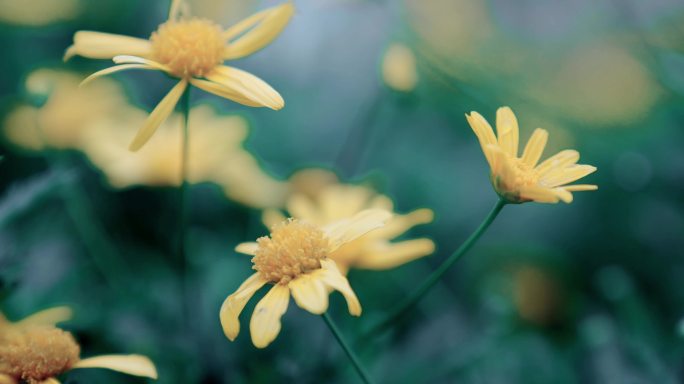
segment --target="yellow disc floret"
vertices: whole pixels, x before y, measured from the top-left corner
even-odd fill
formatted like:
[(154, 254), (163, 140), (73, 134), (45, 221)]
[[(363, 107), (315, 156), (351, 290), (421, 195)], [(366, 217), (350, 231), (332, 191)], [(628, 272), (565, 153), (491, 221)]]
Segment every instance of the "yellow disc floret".
[(252, 260), (255, 269), (266, 279), (274, 283), (286, 284), (302, 274), (321, 268), (320, 260), (328, 256), (329, 240), (321, 230), (309, 224), (294, 219), (290, 219), (272, 228), (270, 236), (261, 237), (257, 240), (258, 248)]
[(194, 18), (189, 20), (169, 21), (161, 25), (150, 37), (152, 44), (152, 55), (154, 60), (169, 67), (173, 75), (180, 77), (203, 77), (215, 67), (223, 62), (223, 55), (226, 42), (222, 35), (222, 28), (209, 20)]
[(61, 374), (68, 370), (79, 361), (80, 348), (70, 333), (54, 327), (46, 326), (38, 327), (24, 327), (3, 331), (0, 335), (0, 372), (30, 384), (42, 382), (47, 379)]

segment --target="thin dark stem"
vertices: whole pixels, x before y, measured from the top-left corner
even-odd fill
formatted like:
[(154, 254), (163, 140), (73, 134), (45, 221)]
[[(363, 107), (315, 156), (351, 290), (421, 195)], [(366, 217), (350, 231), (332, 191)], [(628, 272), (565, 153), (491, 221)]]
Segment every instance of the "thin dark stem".
[(355, 368), (363, 382), (366, 384), (371, 384), (373, 382), (358, 358), (348, 344), (332, 319), (326, 311), (322, 316), (327, 325), (331, 331), (342, 348), (345, 352)]
[(179, 191), (178, 218), (178, 259), (180, 266), (180, 270), (183, 298), (183, 313), (185, 317), (189, 318), (188, 307), (188, 263), (186, 252), (186, 240), (188, 220), (188, 196), (189, 191), (188, 174), (189, 131), (190, 99), (190, 92), (191, 88), (187, 87), (182, 97), (181, 104), (183, 117), (182, 130), (180, 183)]
[(418, 289), (411, 294), (403, 301), (396, 308), (386, 319), (371, 329), (370, 334), (380, 332), (387, 328), (405, 315), (442, 277), (477, 241), (487, 229), (498, 215), (506, 203), (504, 199), (499, 199), (486, 218), (469, 238), (448, 258), (424, 281)]

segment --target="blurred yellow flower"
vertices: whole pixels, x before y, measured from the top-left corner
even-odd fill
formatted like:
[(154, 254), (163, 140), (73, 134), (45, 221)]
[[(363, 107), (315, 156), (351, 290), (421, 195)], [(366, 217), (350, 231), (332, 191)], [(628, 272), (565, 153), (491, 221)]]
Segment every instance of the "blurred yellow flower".
[(382, 65), (382, 73), (383, 79), (386, 85), (395, 90), (405, 92), (409, 92), (414, 89), (418, 81), (418, 75), (416, 67), (416, 58), (412, 50), (406, 45), (399, 43), (393, 43), (388, 48), (383, 58)]
[[(145, 113), (139, 109), (129, 108), (114, 119), (104, 119), (91, 126), (83, 135), (82, 148), (93, 164), (103, 171), (112, 186), (122, 188), (134, 185), (163, 186), (178, 186), (181, 182), (181, 139), (182, 117), (179, 113), (171, 116), (145, 148), (132, 155), (126, 148), (126, 142), (138, 123), (145, 119)], [(195, 183), (220, 181), (225, 182), (226, 168), (233, 170), (237, 175), (228, 182), (237, 192), (246, 183), (253, 179), (260, 181), (268, 178), (258, 166), (252, 155), (242, 147), (243, 143), (247, 136), (248, 128), (246, 120), (239, 116), (222, 116), (216, 113), (213, 108), (205, 105), (192, 108), (192, 118), (195, 132), (189, 145), (188, 181)]]
[(82, 5), (80, 0), (0, 0), (0, 23), (24, 25), (29, 26), (41, 26), (62, 21), (70, 20), (76, 17), (81, 10)]
[(571, 192), (597, 190), (597, 185), (566, 185), (594, 172), (596, 168), (589, 165), (578, 165), (579, 153), (574, 150), (564, 150), (537, 165), (546, 145), (548, 134), (543, 128), (536, 129), (524, 149), (522, 156), (518, 158), (519, 146), (519, 130), (517, 118), (509, 107), (502, 107), (497, 110), (496, 127), (497, 131), (496, 135), (487, 121), (478, 113), (473, 111), (466, 118), (477, 137), (491, 169), (491, 181), (497, 193), (509, 203), (519, 203), (534, 201), (544, 203), (556, 203), (561, 200), (569, 204), (574, 199)]
[(140, 129), (130, 145), (131, 151), (137, 151), (146, 143), (160, 125), (171, 113), (189, 84), (193, 85), (203, 90), (248, 106), (265, 107), (277, 110), (285, 106), (281, 95), (258, 77), (236, 68), (222, 65), (223, 61), (242, 58), (259, 50), (273, 41), (286, 26), (294, 12), (294, 6), (289, 2), (254, 14), (226, 30), (206, 19), (194, 18), (185, 19), (180, 17), (181, 0), (173, 0), (168, 20), (159, 26), (148, 40), (119, 35), (89, 31), (75, 32), (73, 45), (68, 48), (65, 54), (65, 60), (75, 55), (98, 59), (112, 58), (117, 65), (95, 73), (86, 79), (84, 83), (101, 76), (128, 69), (141, 69), (161, 71), (180, 80), (155, 108)]
[(28, 94), (46, 100), (44, 105), (37, 107), (27, 104), (20, 104), (9, 113), (3, 124), (4, 133), (10, 142), (27, 150), (41, 150), (46, 148), (67, 149), (79, 148), (82, 131), (93, 122), (116, 113), (128, 105), (122, 87), (116, 82), (109, 80), (99, 82), (83, 90), (77, 89), (82, 77), (73, 72), (49, 69), (40, 69), (31, 72), (27, 78), (24, 86)]
[(68, 320), (71, 316), (71, 310), (66, 307), (58, 307), (39, 312), (15, 323), (11, 323), (0, 314), (0, 384), (18, 384), (22, 383), (37, 384), (55, 384), (60, 382), (55, 377), (74, 369), (87, 368), (104, 368), (132, 375), (157, 379), (157, 372), (155, 366), (147, 357), (138, 355), (107, 355), (82, 359), (80, 357), (80, 347), (71, 334), (55, 327), (56, 323)]
[[(405, 240), (395, 242), (391, 241), (415, 226), (432, 222), (434, 215), (430, 209), (419, 209), (404, 215), (394, 214), (384, 227), (369, 233), (348, 243), (328, 255), (346, 275), (349, 268), (356, 268), (380, 270), (393, 268), (434, 252), (435, 246), (432, 240), (425, 238)], [(295, 193), (287, 201), (286, 208), (289, 215), (294, 218), (303, 220), (319, 226), (324, 226), (339, 220), (349, 219), (365, 209), (378, 209), (393, 212), (394, 208), (392, 200), (387, 196), (379, 194), (370, 188), (358, 185), (332, 184), (319, 188), (313, 196), (302, 193)], [(285, 218), (278, 210), (266, 210), (263, 215), (264, 223), (270, 228)]]
[(220, 319), (225, 335), (232, 341), (238, 336), (240, 328), (239, 315), (255, 292), (268, 283), (274, 285), (256, 306), (250, 321), (250, 331), (253, 344), (258, 348), (265, 348), (276, 338), (281, 328), (280, 318), (287, 310), (291, 293), (298, 306), (314, 314), (323, 314), (328, 309), (328, 297), (331, 290), (337, 290), (346, 298), (350, 315), (361, 316), (361, 306), (347, 279), (338, 269), (335, 263), (329, 256), (339, 248), (372, 231), (382, 227), (392, 214), (382, 210), (366, 210), (350, 218), (334, 222), (322, 227), (302, 220), (289, 219), (273, 227), (269, 236), (265, 236), (252, 243), (243, 243), (237, 246), (236, 251), (252, 256), (253, 269), (257, 271), (224, 301), (220, 314)]

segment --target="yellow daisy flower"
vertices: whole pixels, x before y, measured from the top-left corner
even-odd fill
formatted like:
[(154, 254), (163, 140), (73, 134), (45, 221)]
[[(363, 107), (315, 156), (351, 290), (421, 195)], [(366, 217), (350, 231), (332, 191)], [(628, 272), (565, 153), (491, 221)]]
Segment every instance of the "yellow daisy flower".
[(208, 92), (248, 106), (270, 108), (279, 111), (285, 104), (280, 94), (258, 77), (236, 68), (222, 65), (223, 61), (242, 58), (259, 50), (273, 41), (286, 26), (294, 12), (294, 6), (289, 2), (254, 14), (226, 30), (206, 19), (180, 17), (181, 0), (173, 0), (168, 20), (159, 26), (149, 39), (144, 39), (91, 31), (78, 31), (74, 36), (74, 43), (65, 52), (65, 60), (76, 55), (97, 59), (112, 59), (117, 65), (95, 73), (86, 79), (84, 83), (101, 76), (129, 69), (141, 69), (161, 71), (180, 80), (155, 108), (130, 145), (132, 152), (140, 149), (149, 139), (160, 125), (171, 113), (189, 84)]
[(574, 150), (565, 150), (538, 164), (548, 139), (548, 132), (540, 127), (535, 130), (524, 149), (522, 156), (518, 158), (519, 146), (519, 131), (517, 118), (509, 107), (502, 107), (497, 110), (496, 123), (497, 135), (487, 121), (478, 113), (473, 111), (470, 115), (466, 114), (467, 120), (477, 137), (491, 169), (491, 181), (497, 193), (509, 203), (521, 203), (531, 201), (543, 203), (556, 203), (560, 200), (566, 203), (572, 202), (573, 198), (572, 192), (596, 190), (597, 185), (566, 185), (597, 171), (595, 166), (577, 164), (579, 153)]
[(0, 315), (0, 384), (59, 384), (56, 377), (74, 369), (91, 368), (104, 368), (140, 377), (157, 378), (157, 372), (155, 366), (147, 357), (138, 355), (106, 355), (82, 359), (80, 357), (80, 347), (71, 334), (54, 326), (55, 323), (67, 320), (71, 317), (71, 310), (66, 307), (58, 307), (37, 313), (13, 324)]
[(339, 248), (372, 231), (382, 227), (391, 216), (389, 212), (378, 210), (366, 210), (350, 218), (331, 223), (325, 226), (319, 226), (296, 219), (289, 219), (273, 227), (269, 236), (260, 237), (257, 242), (243, 243), (236, 247), (236, 251), (253, 256), (252, 261), (255, 273), (250, 277), (232, 294), (223, 303), (220, 313), (220, 318), (225, 335), (232, 341), (237, 337), (240, 329), (239, 316), (246, 304), (256, 291), (266, 284), (273, 284), (272, 288), (256, 306), (250, 321), (250, 331), (253, 344), (258, 348), (265, 348), (276, 338), (281, 328), (280, 318), (287, 310), (291, 293), (298, 306), (314, 314), (323, 314), (328, 309), (328, 296), (331, 290), (337, 290), (345, 297), (350, 315), (361, 316), (361, 306), (348, 281), (338, 269), (335, 263), (329, 256)]
[[(418, 209), (404, 215), (394, 214), (384, 227), (371, 232), (348, 243), (328, 255), (346, 275), (349, 268), (356, 268), (380, 270), (393, 268), (434, 252), (435, 246), (432, 240), (426, 238), (405, 240), (396, 242), (391, 241), (417, 225), (429, 223), (434, 219), (434, 213), (429, 209)], [(286, 205), (287, 211), (291, 217), (309, 222), (315, 225), (324, 226), (336, 221), (350, 218), (364, 210), (377, 209), (394, 212), (394, 205), (390, 198), (364, 186), (357, 185), (331, 184), (318, 189), (315, 194), (297, 193), (289, 198)], [(263, 216), (264, 223), (269, 227), (285, 219), (278, 210), (266, 210)]]

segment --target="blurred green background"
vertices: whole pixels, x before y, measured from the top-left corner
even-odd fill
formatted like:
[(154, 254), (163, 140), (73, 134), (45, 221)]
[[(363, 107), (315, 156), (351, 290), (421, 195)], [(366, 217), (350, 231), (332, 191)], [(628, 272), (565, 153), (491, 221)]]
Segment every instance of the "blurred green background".
[[(475, 109), (492, 122), (497, 107), (507, 104), (518, 114), (523, 142), (537, 126), (550, 130), (546, 157), (559, 149), (576, 148), (584, 163), (599, 167), (586, 181), (600, 186), (597, 192), (578, 193), (571, 205), (526, 204), (506, 207), (486, 235), (404, 322), (391, 332), (358, 343), (359, 354), (379, 383), (677, 383), (684, 378), (684, 4), (674, 0), (531, 1), (421, 0), (295, 0), (296, 14), (282, 35), (268, 48), (234, 64), (263, 78), (283, 95), (287, 106), (280, 112), (244, 107), (194, 90), (193, 105), (209, 104), (221, 114), (242, 116), (251, 130), (244, 146), (278, 186), (299, 169), (316, 166), (334, 170), (343, 182), (366, 182), (394, 199), (399, 213), (426, 206), (436, 212), (435, 222), (415, 228), (407, 237), (431, 237), (438, 246), (434, 254), (389, 271), (351, 271), (349, 278), (365, 310), (360, 319), (349, 317), (339, 295), (333, 295), (331, 312), (352, 340), (416, 286), (473, 231), (497, 199), (488, 179), (488, 167), (464, 114)], [(191, 189), (189, 243), (192, 326), (185, 329), (178, 315), (182, 302), (175, 249), (177, 191), (172, 185), (111, 187), (99, 169), (78, 150), (26, 150), (7, 134), (9, 117), (21, 104), (41, 109), (51, 94), (27, 87), (27, 76), (40, 67), (86, 74), (110, 65), (105, 61), (77, 59), (65, 64), (60, 60), (75, 31), (87, 29), (147, 38), (166, 17), (168, 0), (0, 0), (0, 99), (3, 123), (0, 171), (0, 309), (12, 320), (54, 305), (72, 305), (76, 318), (65, 326), (77, 336), (84, 356), (108, 353), (141, 353), (152, 357), (160, 371), (159, 383), (201, 383), (356, 382), (357, 376), (321, 320), (291, 304), (278, 339), (264, 351), (253, 348), (245, 328), (256, 299), (244, 310), (243, 332), (233, 344), (224, 337), (217, 317), (220, 304), (251, 272), (249, 258), (234, 253), (233, 246), (265, 234), (260, 210), (230, 199), (215, 183), (197, 183)], [(149, 111), (173, 84), (160, 74), (132, 72), (113, 76), (129, 103)], [(190, 0), (192, 12), (227, 26), (276, 1)], [(413, 52), (417, 83), (401, 91), (385, 83), (388, 48), (397, 43)], [(102, 370), (70, 373), (65, 382), (137, 382), (132, 378)], [(107, 280), (96, 263), (103, 258), (116, 283)], [(248, 176), (238, 177), (247, 189), (261, 186)]]

